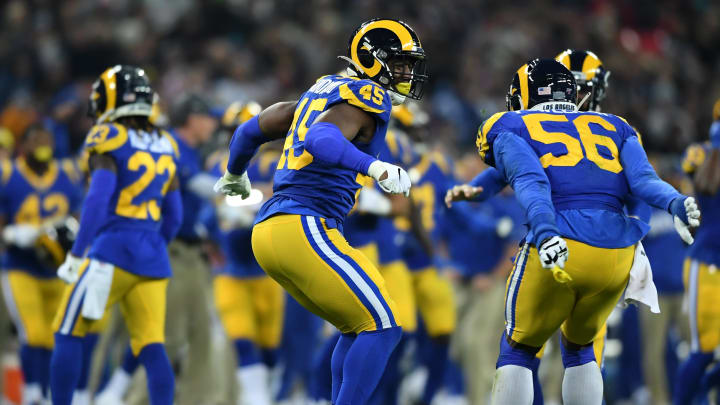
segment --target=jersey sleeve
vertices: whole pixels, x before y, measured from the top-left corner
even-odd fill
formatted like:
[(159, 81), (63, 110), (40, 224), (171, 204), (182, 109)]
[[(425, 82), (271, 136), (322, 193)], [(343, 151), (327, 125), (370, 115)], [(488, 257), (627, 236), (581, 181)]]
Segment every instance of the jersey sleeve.
[(686, 150), (683, 156), (682, 161), (682, 168), (685, 173), (691, 175), (700, 167), (705, 160), (707, 153), (707, 149), (705, 145), (695, 143), (697, 144), (691, 144)]
[(13, 171), (13, 165), (11, 159), (0, 159), (0, 189), (4, 188), (9, 181)]
[(0, 218), (4, 218), (7, 220), (8, 213), (7, 198), (9, 194), (7, 189), (9, 180), (13, 170), (13, 166), (12, 162), (8, 159), (1, 159), (0, 162)]
[[(716, 121), (711, 125), (709, 133), (709, 137), (711, 144), (714, 148), (720, 148), (720, 121)], [(720, 102), (716, 103), (720, 105)]]
[(82, 202), (84, 197), (84, 187), (82, 182), (83, 178), (81, 173), (75, 161), (71, 159), (64, 159), (60, 162), (63, 171), (69, 180), (69, 187), (68, 194), (70, 202), (70, 212), (75, 213), (80, 211)]
[(92, 127), (87, 136), (85, 141), (84, 148), (88, 153), (95, 153), (102, 154), (111, 152), (120, 148), (127, 142), (128, 138), (127, 131), (124, 126), (115, 124), (103, 124)]
[(490, 117), (482, 123), (478, 130), (476, 144), (480, 156), (483, 161), (492, 166), (494, 166), (494, 154), (492, 150), (493, 143), (497, 137), (503, 130), (507, 130), (508, 122), (511, 121), (510, 114), (507, 112), (499, 112)]
[(373, 82), (369, 80), (351, 80), (337, 87), (340, 100), (358, 108), (370, 114), (380, 121), (384, 123), (389, 121), (392, 108), (390, 97), (386, 90)]

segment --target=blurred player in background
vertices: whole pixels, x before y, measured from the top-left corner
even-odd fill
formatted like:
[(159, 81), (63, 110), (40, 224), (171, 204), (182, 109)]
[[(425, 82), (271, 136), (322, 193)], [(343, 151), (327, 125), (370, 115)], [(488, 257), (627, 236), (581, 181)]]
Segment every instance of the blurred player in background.
[(364, 22), (350, 38), (347, 56), (350, 77), (332, 75), (321, 78), (296, 102), (278, 103), (237, 129), (230, 146), (230, 160), (225, 174), (215, 186), (225, 193), (248, 196), (250, 189), (246, 171), (248, 163), (260, 144), (286, 136), (284, 150), (274, 178), (274, 195), (262, 208), (253, 231), (253, 250), (262, 268), (307, 308), (335, 325), (343, 334), (336, 345), (332, 361), (333, 384), (332, 402), (338, 404), (364, 404), (373, 392), (401, 335), (401, 330), (394, 316), (394, 302), (390, 299), (379, 271), (362, 253), (350, 247), (342, 235), (343, 221), (354, 204), (354, 195), (360, 185), (355, 181), (359, 174), (370, 175), (387, 192), (409, 194), (410, 182), (406, 172), (397, 166), (372, 158), (384, 142), (392, 104), (400, 104), (408, 97), (420, 99), (426, 81), (425, 56), (417, 36), (408, 25), (396, 20), (378, 19)]
[[(216, 205), (217, 223), (215, 235), (225, 259), (225, 265), (213, 281), (215, 305), (228, 338), (234, 347), (237, 360), (236, 378), (241, 392), (240, 404), (270, 405), (272, 401), (269, 373), (277, 364), (277, 352), (282, 334), (284, 307), (284, 293), (281, 287), (260, 268), (252, 252), (251, 242), (252, 226), (257, 212), (266, 196), (272, 195), (272, 178), (281, 153), (268, 146), (250, 164), (247, 170), (249, 178), (255, 188), (254, 195), (243, 201), (238, 197), (224, 197), (219, 199)], [(228, 107), (229, 114), (236, 110), (233, 128), (256, 116), (262, 109), (256, 102), (250, 102), (240, 106), (234, 104)], [(227, 164), (228, 156), (226, 150), (217, 157), (209, 159), (211, 166), (209, 172), (217, 178), (222, 175)]]
[(6, 306), (17, 331), (20, 342), (20, 359), (24, 379), (23, 404), (40, 404), (48, 395), (50, 359), (54, 343), (52, 325), (64, 288), (63, 282), (56, 277), (55, 270), (63, 261), (65, 253), (74, 238), (75, 229), (68, 229), (68, 224), (76, 228), (77, 222), (69, 216), (78, 214), (83, 196), (81, 176), (71, 160), (57, 160), (53, 158), (53, 136), (43, 126), (35, 125), (30, 127), (22, 137), (19, 147), (19, 156), (13, 160), (2, 160), (0, 167), (0, 212), (4, 226), (2, 235), (6, 248), (2, 258), (2, 287)]
[[(643, 266), (643, 254), (636, 255), (635, 245), (647, 231), (647, 225), (624, 215), (622, 205), (626, 195), (630, 193), (661, 209), (667, 209), (678, 218), (680, 235), (689, 237), (688, 226), (698, 226), (700, 213), (693, 199), (682, 195), (658, 178), (649, 163), (633, 129), (618, 117), (577, 111), (577, 87), (572, 73), (559, 62), (549, 59), (535, 59), (516, 71), (508, 96), (508, 113), (496, 113), (482, 125), (478, 134), (478, 146), (481, 157), (499, 170), (513, 187), (530, 223), (530, 229), (508, 282), (506, 305), (506, 332), (502, 338), (493, 393), (493, 404), (533, 403), (532, 376), (531, 369), (536, 353), (549, 337), (562, 325), (564, 374), (563, 399), (565, 404), (600, 404), (602, 400), (602, 378), (593, 351), (592, 342), (625, 289), (632, 268), (647, 275), (649, 265)], [(574, 251), (573, 259), (568, 260), (569, 251)]]
[(170, 244), (168, 249), (174, 276), (168, 287), (168, 307), (173, 309), (168, 313), (167, 328), (167, 341), (168, 353), (173, 363), (178, 365), (178, 400), (180, 404), (192, 405), (213, 400), (212, 384), (213, 368), (211, 364), (211, 295), (210, 270), (202, 251), (202, 242), (207, 239), (207, 233), (200, 225), (198, 216), (204, 206), (212, 204), (215, 197), (212, 186), (216, 178), (204, 172), (203, 162), (198, 149), (208, 142), (218, 125), (216, 118), (212, 116), (210, 106), (204, 98), (192, 93), (183, 96), (170, 107), (171, 134), (177, 142), (180, 154), (177, 171), (183, 205), (183, 219), (176, 238)]
[[(456, 327), (456, 310), (452, 287), (446, 275), (439, 273), (436, 263), (439, 253), (446, 208), (442, 203), (445, 192), (454, 182), (452, 174), (453, 168), (450, 162), (443, 153), (437, 150), (424, 126), (427, 122), (427, 114), (419, 110), (416, 105), (410, 103), (409, 108), (397, 108), (395, 115), (400, 125), (406, 129), (413, 143), (413, 154), (417, 157), (408, 172), (414, 187), (411, 193), (412, 211), (410, 216), (395, 218), (394, 225), (399, 231), (405, 233), (405, 239), (401, 249), (403, 260), (411, 273), (412, 293), (429, 340), (425, 341), (422, 364), (427, 370), (427, 378), (422, 392), (416, 403), (429, 405), (443, 384), (448, 358), (450, 338)], [(424, 116), (421, 118), (415, 117), (416, 123), (412, 125), (413, 116)]]
[[(649, 220), (650, 230), (642, 242), (651, 265), (653, 274), (653, 280), (657, 288), (661, 314), (654, 314), (642, 308), (639, 313), (641, 324), (643, 377), (651, 395), (651, 404), (666, 405), (670, 403), (670, 388), (668, 378), (673, 381), (676, 374), (673, 365), (677, 363), (677, 342), (681, 339), (687, 342), (687, 320), (683, 305), (683, 278), (682, 269), (687, 251), (687, 247), (675, 231), (672, 216), (664, 210), (653, 209)], [(651, 156), (650, 160), (660, 176), (672, 184), (682, 184), (678, 179), (678, 172), (674, 164), (670, 168)], [(668, 346), (670, 346), (672, 361), (667, 361)], [(681, 191), (687, 188), (675, 186)], [(705, 215), (705, 207), (702, 207)]]
[(86, 137), (85, 148), (89, 155), (90, 185), (84, 205), (77, 237), (64, 262), (58, 270), (58, 276), (72, 285), (67, 286), (54, 322), (55, 342), (50, 371), (50, 380), (53, 404), (70, 405), (73, 392), (81, 373), (83, 336), (100, 321), (108, 308), (118, 302), (130, 334), (132, 351), (147, 370), (150, 404), (173, 404), (174, 390), (173, 372), (163, 344), (165, 334), (166, 290), (171, 271), (166, 244), (175, 237), (182, 215), (182, 205), (176, 177), (178, 146), (169, 134), (156, 128), (149, 122), (154, 94), (144, 70), (133, 66), (117, 65), (102, 73), (93, 85), (88, 111), (97, 123)]
[[(217, 126), (217, 122), (207, 101), (198, 95), (190, 93), (183, 96), (171, 106), (170, 123), (175, 126), (168, 131), (177, 144), (180, 153), (177, 170), (183, 207), (183, 219), (176, 238), (170, 244), (168, 249), (173, 275), (168, 288), (168, 307), (173, 309), (168, 313), (166, 329), (166, 346), (168, 354), (178, 374), (178, 401), (189, 404), (214, 399), (212, 380), (214, 369), (211, 365), (211, 296), (210, 273), (202, 248), (202, 243), (208, 239), (207, 231), (199, 219), (199, 215), (204, 209), (211, 208), (216, 196), (212, 189), (215, 178), (204, 171), (199, 149), (208, 143)], [(136, 384), (131, 384), (131, 379), (140, 363), (129, 346), (125, 351), (119, 367), (115, 369), (109, 382), (97, 396), (97, 400), (105, 405), (121, 404), (126, 394), (138, 401), (146, 401), (143, 390)], [(155, 94), (149, 121), (157, 126), (163, 117)]]
[[(526, 234), (524, 212), (511, 192), (502, 192), (483, 202), (466, 205), (462, 204), (452, 205), (450, 200), (444, 230), (450, 260), (458, 275), (458, 329), (453, 339), (452, 353), (462, 367), (465, 377), (469, 403), (475, 405), (486, 404), (491, 391), (494, 372), (492, 364), (498, 356), (497, 330), (503, 327), (504, 319), (502, 309), (506, 280), (512, 265), (511, 260), (517, 250), (518, 243)], [(477, 173), (487, 168), (475, 152), (465, 154), (456, 164), (457, 179), (469, 182)]]
[[(691, 354), (682, 366), (676, 379), (673, 403), (679, 405), (691, 403), (696, 396), (707, 366), (713, 361), (714, 351), (720, 344), (720, 311), (717, 304), (717, 298), (720, 291), (720, 277), (717, 269), (720, 264), (720, 99), (713, 107), (713, 123), (710, 129), (710, 140), (701, 144), (694, 144), (689, 147), (683, 161), (683, 170), (692, 177), (698, 202), (703, 210), (703, 223), (695, 235), (695, 243), (689, 248), (684, 270), (684, 279), (689, 309)], [(713, 380), (710, 385), (720, 386), (717, 370), (713, 370)]]

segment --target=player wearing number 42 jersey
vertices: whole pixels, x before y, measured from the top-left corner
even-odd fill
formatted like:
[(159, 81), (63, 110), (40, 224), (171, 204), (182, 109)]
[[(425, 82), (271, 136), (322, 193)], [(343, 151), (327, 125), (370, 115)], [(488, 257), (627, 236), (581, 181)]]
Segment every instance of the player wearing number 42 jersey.
[(655, 207), (669, 211), (676, 216), (681, 235), (689, 236), (688, 226), (698, 226), (700, 213), (693, 199), (682, 195), (658, 178), (650, 165), (633, 129), (621, 118), (608, 114), (577, 111), (577, 88), (572, 72), (553, 59), (535, 59), (517, 71), (508, 95), (508, 112), (495, 114), (481, 126), (477, 143), (481, 157), (500, 172), (507, 183), (511, 184), (521, 205), (525, 208), (530, 229), (508, 281), (505, 310), (506, 324), (498, 360), (492, 400), (494, 404), (531, 404), (533, 400), (531, 369), (535, 354), (557, 329), (561, 328), (563, 363), (566, 369), (563, 384), (563, 402), (567, 404), (600, 404), (602, 400), (602, 378), (593, 353), (592, 342), (627, 287), (629, 291), (637, 286), (627, 284), (632, 270), (636, 276), (648, 275), (641, 250), (635, 246), (648, 230), (647, 225), (624, 214), (622, 210), (624, 200), (630, 193)]
[(245, 173), (249, 161), (261, 143), (285, 137), (285, 145), (274, 178), (274, 196), (261, 208), (252, 236), (253, 251), (261, 267), (305, 307), (332, 323), (343, 333), (332, 355), (332, 403), (340, 405), (365, 405), (384, 371), (388, 358), (402, 334), (395, 316), (394, 302), (389, 298), (382, 277), (374, 265), (363, 254), (349, 246), (342, 233), (343, 221), (353, 205), (360, 175), (367, 175), (375, 179), (385, 192), (408, 195), (411, 181), (403, 168), (374, 159), (384, 142), (392, 105), (401, 103), (407, 97), (420, 99), (426, 78), (424, 52), (416, 33), (406, 24), (397, 20), (377, 19), (363, 23), (350, 38), (347, 57), (349, 77), (334, 75), (322, 77), (296, 102), (275, 104), (238, 128), (230, 144), (230, 157), (225, 175), (216, 183), (216, 189), (229, 194), (249, 195), (249, 182)]
[(118, 65), (105, 71), (95, 83), (91, 92), (89, 114), (98, 121), (88, 135), (84, 147), (89, 156), (90, 184), (82, 212), (79, 230), (74, 244), (64, 263), (58, 270), (58, 276), (68, 283), (54, 323), (56, 344), (51, 363), (51, 380), (52, 400), (55, 405), (71, 405), (73, 386), (79, 378), (82, 340), (88, 330), (102, 318), (105, 310), (118, 302), (128, 328), (132, 351), (147, 371), (150, 402), (154, 405), (169, 405), (173, 403), (174, 381), (172, 369), (163, 346), (166, 302), (166, 289), (171, 272), (166, 245), (174, 236), (181, 221), (182, 207), (175, 174), (178, 149), (172, 137), (149, 122), (153, 98), (153, 91), (143, 70), (135, 67)]

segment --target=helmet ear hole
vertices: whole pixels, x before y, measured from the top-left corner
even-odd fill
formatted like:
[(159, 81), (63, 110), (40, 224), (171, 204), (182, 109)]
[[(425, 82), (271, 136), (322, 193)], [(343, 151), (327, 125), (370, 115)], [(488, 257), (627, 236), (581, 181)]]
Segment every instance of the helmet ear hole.
[(368, 51), (364, 49), (362, 49), (358, 51), (358, 59), (362, 67), (369, 68), (373, 66), (374, 62), (374, 58), (372, 54)]

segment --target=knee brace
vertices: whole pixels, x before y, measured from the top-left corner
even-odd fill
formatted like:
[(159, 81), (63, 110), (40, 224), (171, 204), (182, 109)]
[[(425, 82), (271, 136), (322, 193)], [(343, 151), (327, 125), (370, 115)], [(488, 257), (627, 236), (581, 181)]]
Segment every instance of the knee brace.
[(504, 333), (503, 334), (500, 341), (500, 353), (496, 365), (496, 369), (506, 365), (517, 365), (532, 370), (535, 364), (535, 356), (540, 349), (516, 342), (511, 339)]
[(568, 341), (564, 335), (562, 336), (561, 353), (563, 364), (565, 368), (580, 366), (590, 362), (595, 361), (595, 356), (592, 342), (585, 345), (579, 345)]

